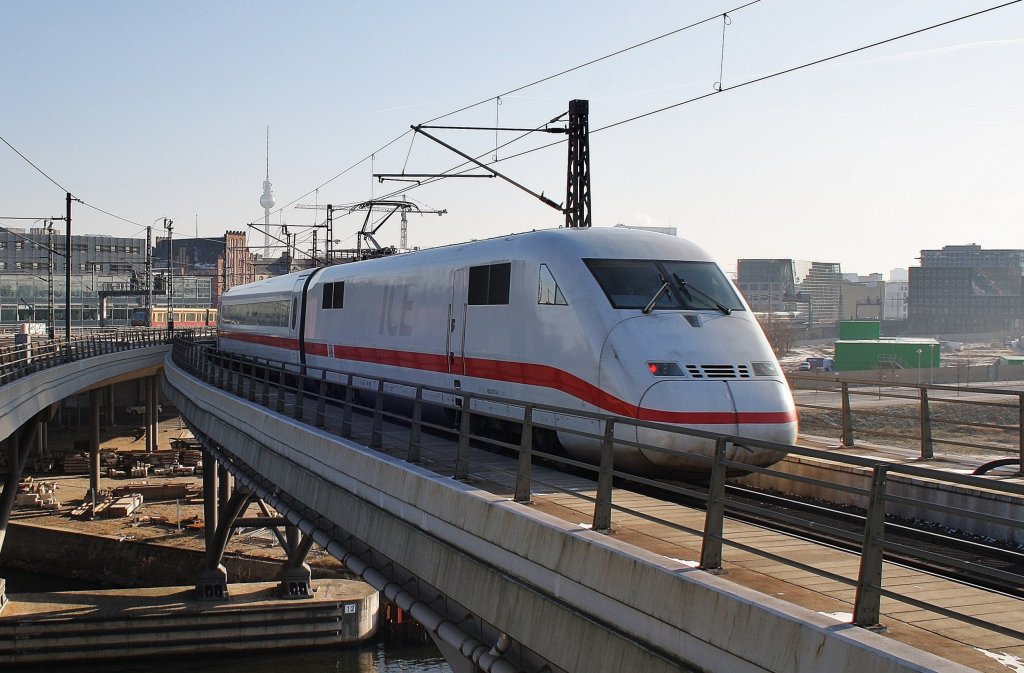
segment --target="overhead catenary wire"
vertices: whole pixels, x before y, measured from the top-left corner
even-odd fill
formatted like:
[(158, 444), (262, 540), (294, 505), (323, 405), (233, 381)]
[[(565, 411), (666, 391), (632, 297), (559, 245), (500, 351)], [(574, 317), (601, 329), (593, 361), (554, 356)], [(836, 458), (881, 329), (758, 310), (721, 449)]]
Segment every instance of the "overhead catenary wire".
[[(697, 27), (719, 18), (723, 13), (717, 13), (714, 15), (618, 50), (566, 69), (556, 73), (517, 87), (503, 93), (485, 99), (431, 119), (422, 123), (421, 125), (430, 124), (434, 122), (487, 103), (493, 100), (513, 94), (559, 77), (623, 54), (677, 34)], [(739, 11), (760, 2), (760, 0), (753, 0), (726, 11), (726, 14)]]
[[(724, 93), (789, 74), (830, 61), (861, 52), (994, 11), (1022, 2), (1022, 0), (1011, 0), (1004, 3), (898, 35), (788, 68), (763, 75), (733, 85), (717, 87), (703, 94), (596, 128), (589, 131), (591, 135), (634, 122)], [(513, 160), (540, 151), (564, 144), (567, 140), (561, 139), (492, 161), (488, 165)], [(395, 193), (413, 189), (420, 185), (414, 185)], [(445, 175), (439, 175), (436, 180), (445, 179)], [(433, 180), (422, 182), (428, 185)], [(509, 142), (518, 141), (521, 137)]]
[[(0, 136), (0, 140), (6, 145), (22, 159), (45, 178), (59, 189), (67, 194), (74, 193), (59, 183), (44, 171), (19, 150), (12, 145), (4, 137)], [(124, 222), (141, 227), (146, 227), (139, 223), (117, 215), (93, 205), (81, 199), (76, 198), (75, 200), (84, 206)], [(54, 219), (63, 219), (61, 218), (51, 218)]]
[(767, 74), (733, 85), (721, 88), (706, 94), (660, 108), (591, 130), (591, 134), (610, 129), (692, 103), (717, 94), (737, 89), (765, 81), (857, 53), (887, 44), (945, 26), (972, 18), (1019, 3), (1023, 0), (1011, 0), (1002, 4), (957, 17), (859, 47), (851, 49), (802, 64)]
[(0, 135), (0, 141), (2, 141), (13, 151), (46, 179), (57, 187), (57, 188), (66, 193), (71, 193), (71, 190), (64, 187), (45, 172), (4, 138)]
[[(697, 27), (719, 18), (723, 14), (717, 13), (706, 18), (631, 45), (516, 87), (505, 92), (456, 109), (425, 121), (423, 125), (429, 124), (538, 85), (631, 51)], [(363, 163), (405, 137), (412, 132), (408, 130), (350, 165), (336, 175), (272, 212), (281, 212), (353, 170)], [(760, 2), (762, 0), (752, 0), (728, 10), (726, 13), (733, 13)], [(491, 150), (487, 153), (493, 153), (507, 145), (507, 143)], [(399, 190), (388, 196), (401, 194), (409, 190)], [(418, 182), (415, 186), (421, 186)]]

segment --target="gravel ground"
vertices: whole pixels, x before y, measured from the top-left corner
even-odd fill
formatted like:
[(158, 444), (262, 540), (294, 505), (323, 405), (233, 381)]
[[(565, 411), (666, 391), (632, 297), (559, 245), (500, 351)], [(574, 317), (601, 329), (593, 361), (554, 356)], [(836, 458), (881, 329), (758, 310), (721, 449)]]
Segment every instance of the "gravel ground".
[[(85, 503), (89, 490), (89, 475), (72, 475), (49, 472), (26, 472), (36, 482), (52, 482), (56, 488), (55, 495), (60, 504), (58, 510), (47, 510), (32, 506), (16, 506), (11, 519), (49, 527), (80, 531), (84, 533), (117, 537), (126, 540), (143, 540), (199, 550), (204, 548), (202, 476), (151, 476), (144, 478), (110, 478), (101, 473), (100, 493), (134, 484), (189, 484), (195, 496), (183, 499), (147, 500), (130, 516), (116, 518), (98, 517), (94, 519), (72, 515), (74, 510)], [(227, 553), (283, 561), (286, 557), (270, 529), (244, 530), (237, 531), (228, 547)], [(101, 432), (101, 454), (110, 451), (121, 453), (144, 451), (145, 439), (137, 439), (137, 417), (127, 416), (115, 427)], [(172, 410), (165, 409), (160, 420), (157, 445), (159, 450), (168, 449), (174, 439), (191, 439), (191, 435)], [(85, 430), (58, 430), (51, 428), (49, 434), (50, 451), (56, 456), (73, 451), (75, 440), (81, 440)], [(308, 560), (311, 565), (333, 569), (341, 567), (336, 560), (314, 548)], [(257, 505), (253, 504), (243, 516), (263, 516)]]

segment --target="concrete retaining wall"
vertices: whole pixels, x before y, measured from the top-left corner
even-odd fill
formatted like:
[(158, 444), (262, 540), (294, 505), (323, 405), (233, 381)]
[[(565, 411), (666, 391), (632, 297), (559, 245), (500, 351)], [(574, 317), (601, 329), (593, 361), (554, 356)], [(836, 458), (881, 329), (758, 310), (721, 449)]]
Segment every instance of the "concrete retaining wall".
[[(2, 554), (2, 564), (30, 572), (69, 577), (94, 582), (106, 587), (137, 587), (172, 586), (196, 582), (204, 556), (200, 551), (138, 541), (121, 541), (117, 538), (43, 527), (23, 522), (12, 522), (9, 527)], [(229, 582), (272, 581), (281, 568), (280, 563), (228, 556), (225, 560)]]
[(275, 583), (241, 584), (229, 601), (204, 601), (195, 599), (191, 586), (126, 590), (13, 595), (0, 616), (0, 668), (20, 671), (23, 666), (73, 662), (80, 667), (83, 661), (114, 660), (123, 661), (135, 657), (168, 657), (167, 670), (188, 670), (188, 661), (176, 661), (172, 658), (287, 648), (330, 647), (366, 641), (376, 633), (379, 613), (379, 594), (363, 583), (340, 580), (322, 580), (314, 583), (315, 596), (304, 599), (277, 598)]

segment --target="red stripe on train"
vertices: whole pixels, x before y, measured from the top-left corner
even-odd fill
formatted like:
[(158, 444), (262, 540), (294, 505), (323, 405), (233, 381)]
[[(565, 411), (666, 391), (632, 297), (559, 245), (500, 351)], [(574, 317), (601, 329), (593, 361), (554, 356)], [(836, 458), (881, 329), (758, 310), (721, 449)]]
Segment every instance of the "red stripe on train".
[[(636, 407), (565, 371), (546, 365), (518, 362), (456, 357), (451, 362), (453, 372), (475, 377), (541, 387), (561, 391), (610, 413), (646, 421), (691, 425), (774, 424), (796, 423), (796, 411), (766, 412), (683, 412), (641, 408)], [(445, 373), (449, 372), (449, 359), (442, 355), (366, 347), (333, 345), (333, 357), (337, 359)], [(220, 337), (291, 350), (298, 350), (298, 339), (237, 332), (227, 332), (221, 329)], [(306, 349), (309, 355), (328, 356), (330, 348), (327, 344), (307, 342)]]

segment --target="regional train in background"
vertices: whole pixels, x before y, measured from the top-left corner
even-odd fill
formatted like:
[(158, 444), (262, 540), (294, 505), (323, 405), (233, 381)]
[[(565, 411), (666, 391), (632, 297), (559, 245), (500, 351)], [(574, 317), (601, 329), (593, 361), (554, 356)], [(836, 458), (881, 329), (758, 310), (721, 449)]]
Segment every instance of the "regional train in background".
[[(180, 328), (193, 327), (212, 327), (217, 325), (217, 309), (208, 307), (189, 307), (174, 307), (175, 326)], [(129, 324), (134, 327), (139, 326), (146, 327), (167, 328), (167, 309), (158, 307), (138, 307), (132, 310)]]
[[(773, 352), (752, 312), (714, 260), (695, 244), (666, 234), (619, 228), (566, 228), (536, 231), (294, 273), (231, 288), (221, 299), (218, 333), (219, 347), (224, 351), (491, 396), (685, 426), (706, 431), (791, 444), (797, 436), (797, 419), (793, 399)], [(684, 477), (707, 472), (710, 464), (688, 454), (712, 455), (712, 440), (624, 425), (617, 434), (615, 469), (663, 477)], [(571, 457), (597, 463), (601, 441), (558, 431), (557, 441)], [(767, 466), (783, 457), (781, 452), (735, 445), (728, 458), (750, 465)], [(671, 453), (629, 446), (630, 441), (679, 450)], [(493, 404), (487, 411), (500, 414), (503, 407)]]

